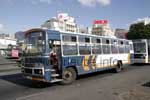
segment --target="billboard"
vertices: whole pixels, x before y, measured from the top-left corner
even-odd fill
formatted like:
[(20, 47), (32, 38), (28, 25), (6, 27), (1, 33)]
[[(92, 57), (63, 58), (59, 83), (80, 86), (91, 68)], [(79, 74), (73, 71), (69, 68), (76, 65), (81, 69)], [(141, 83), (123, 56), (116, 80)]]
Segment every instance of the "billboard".
[(19, 56), (19, 51), (17, 50), (12, 50), (11, 52), (11, 56), (15, 58), (18, 58)]
[(106, 20), (95, 20), (94, 19), (93, 24), (107, 24), (109, 22)]

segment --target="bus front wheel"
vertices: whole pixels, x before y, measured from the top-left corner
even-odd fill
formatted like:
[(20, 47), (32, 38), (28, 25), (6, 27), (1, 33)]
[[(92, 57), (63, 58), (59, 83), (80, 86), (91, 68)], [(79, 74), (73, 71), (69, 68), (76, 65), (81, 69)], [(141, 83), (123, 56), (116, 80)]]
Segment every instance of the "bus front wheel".
[(63, 73), (62, 78), (63, 79), (62, 84), (70, 84), (74, 81), (76, 80), (76, 70), (75, 72), (74, 68), (70, 67), (70, 68), (65, 69)]

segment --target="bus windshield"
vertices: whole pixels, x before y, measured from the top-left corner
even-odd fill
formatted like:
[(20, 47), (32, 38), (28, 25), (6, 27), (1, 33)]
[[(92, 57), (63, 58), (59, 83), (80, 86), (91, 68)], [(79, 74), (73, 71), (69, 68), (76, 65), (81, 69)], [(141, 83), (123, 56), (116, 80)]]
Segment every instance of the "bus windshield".
[(26, 46), (25, 53), (41, 53), (45, 52), (45, 34), (42, 32), (31, 32), (33, 33), (29, 33), (27, 36), (26, 41)]
[(144, 42), (137, 43), (139, 42), (133, 44), (134, 48), (134, 52), (137, 53), (146, 53), (146, 43)]

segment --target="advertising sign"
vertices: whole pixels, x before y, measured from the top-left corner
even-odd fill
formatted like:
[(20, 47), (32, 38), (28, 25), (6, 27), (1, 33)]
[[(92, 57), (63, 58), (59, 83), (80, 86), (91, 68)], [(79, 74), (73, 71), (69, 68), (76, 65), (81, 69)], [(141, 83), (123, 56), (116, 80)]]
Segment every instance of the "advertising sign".
[(94, 19), (93, 24), (107, 24), (109, 22), (106, 20), (95, 20)]
[(12, 56), (12, 57), (17, 58), (19, 57), (18, 52), (19, 54), (18, 50), (12, 50), (12, 54), (11, 52)]

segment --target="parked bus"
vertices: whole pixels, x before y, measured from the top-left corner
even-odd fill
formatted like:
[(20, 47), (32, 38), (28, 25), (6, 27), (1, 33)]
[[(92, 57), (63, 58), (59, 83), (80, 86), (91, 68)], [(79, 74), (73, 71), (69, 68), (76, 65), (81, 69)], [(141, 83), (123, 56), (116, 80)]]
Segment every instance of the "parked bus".
[(137, 40), (133, 40), (134, 52), (134, 63), (150, 63), (150, 39), (135, 39)]
[[(25, 77), (34, 81), (51, 82), (49, 83), (57, 82), (61, 81), (62, 83), (67, 84), (72, 83), (77, 77), (77, 76), (95, 72), (104, 70), (113, 69), (117, 72), (120, 72), (123, 67), (128, 65), (131, 63), (131, 59), (130, 48), (132, 48), (132, 42), (128, 40), (123, 39), (111, 38), (94, 35), (79, 33), (68, 33), (51, 30), (41, 29), (32, 29), (25, 32), (26, 43), (26, 47), (23, 56), (22, 71)], [(133, 54), (133, 50), (131, 50), (132, 52), (132, 56)]]
[(19, 57), (19, 50), (17, 46), (15, 45), (8, 45), (7, 49), (5, 49), (5, 57), (7, 58), (11, 58), (18, 59)]
[(134, 51), (133, 42), (131, 41), (129, 41), (130, 49), (130, 64), (134, 64)]

